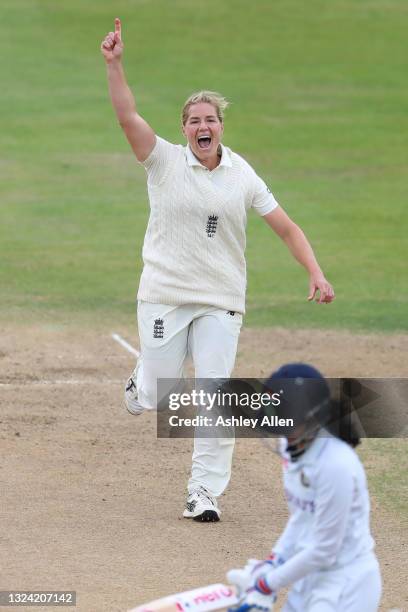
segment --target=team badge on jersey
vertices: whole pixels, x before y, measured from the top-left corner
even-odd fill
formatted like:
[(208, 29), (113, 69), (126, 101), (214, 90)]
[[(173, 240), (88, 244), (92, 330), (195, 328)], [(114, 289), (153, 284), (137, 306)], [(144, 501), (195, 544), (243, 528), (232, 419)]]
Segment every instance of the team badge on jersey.
[(206, 229), (207, 234), (209, 238), (213, 238), (215, 234), (217, 229), (218, 217), (217, 215), (210, 215), (207, 222)]

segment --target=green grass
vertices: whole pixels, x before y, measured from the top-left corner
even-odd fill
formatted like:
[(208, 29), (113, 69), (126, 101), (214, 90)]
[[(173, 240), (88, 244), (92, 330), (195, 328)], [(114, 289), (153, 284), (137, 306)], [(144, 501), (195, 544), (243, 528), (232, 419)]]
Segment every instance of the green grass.
[(379, 503), (389, 511), (393, 512), (406, 522), (408, 518), (408, 455), (406, 451), (406, 439), (363, 439), (359, 452), (360, 456), (364, 463), (368, 481), (370, 493), (375, 496)]
[(56, 2), (52, 0), (3, 0), (2, 7), (8, 21), (3, 33), (3, 84), (0, 108), (2, 118), (0, 264), (0, 318), (40, 318), (129, 320), (133, 316), (135, 295), (141, 268), (141, 248), (148, 214), (144, 172), (135, 161), (117, 125), (108, 98), (104, 65), (98, 46), (117, 13), (122, 19), (126, 46), (125, 67), (141, 112), (161, 136), (180, 142), (179, 115), (182, 102), (194, 89), (210, 88), (222, 91), (233, 103), (227, 117), (225, 143), (248, 159), (265, 179), (280, 202), (308, 236), (328, 277), (333, 283), (339, 297), (330, 308), (307, 304), (307, 276), (261, 220), (251, 213), (248, 230), (248, 324), (329, 327), (388, 331), (407, 330), (408, 303), (406, 201), (407, 65), (406, 42), (408, 7), (404, 0), (324, 0), (308, 2), (285, 0), (208, 0), (204, 4), (185, 0), (120, 0), (113, 5), (107, 0)]

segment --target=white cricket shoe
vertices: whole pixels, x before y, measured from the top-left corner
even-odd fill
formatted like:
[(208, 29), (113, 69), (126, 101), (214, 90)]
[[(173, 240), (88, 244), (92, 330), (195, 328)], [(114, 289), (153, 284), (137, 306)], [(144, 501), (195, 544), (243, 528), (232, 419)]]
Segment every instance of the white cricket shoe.
[(124, 396), (125, 402), (125, 407), (129, 413), (136, 416), (141, 414), (145, 409), (138, 400), (138, 396), (136, 380), (137, 380), (137, 373), (140, 366), (140, 361), (138, 360), (137, 364), (132, 374), (126, 383)]
[(192, 518), (197, 521), (208, 522), (216, 522), (220, 520), (220, 515), (221, 513), (217, 505), (216, 499), (203, 487), (201, 486), (195, 490), (188, 496), (185, 509), (183, 513), (183, 517), (188, 518)]

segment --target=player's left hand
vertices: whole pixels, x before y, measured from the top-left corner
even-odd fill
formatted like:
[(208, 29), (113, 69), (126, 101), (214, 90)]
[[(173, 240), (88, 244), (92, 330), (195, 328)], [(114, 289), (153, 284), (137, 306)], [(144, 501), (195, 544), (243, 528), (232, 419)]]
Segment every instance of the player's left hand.
[(272, 612), (274, 604), (276, 597), (275, 593), (268, 595), (259, 592), (256, 588), (252, 588), (247, 591), (245, 595), (241, 600), (238, 607), (233, 608), (228, 612)]
[(309, 282), (309, 290), (308, 301), (314, 300), (320, 304), (323, 303), (328, 303), (332, 302), (335, 298), (333, 287), (331, 285), (326, 279), (323, 274), (311, 274)]

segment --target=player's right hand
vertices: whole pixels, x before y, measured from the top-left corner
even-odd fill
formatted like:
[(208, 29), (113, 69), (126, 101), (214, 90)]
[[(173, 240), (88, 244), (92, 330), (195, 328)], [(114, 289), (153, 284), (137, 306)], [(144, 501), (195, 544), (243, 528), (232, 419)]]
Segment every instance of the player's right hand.
[(244, 597), (240, 602), (238, 606), (234, 608), (230, 608), (228, 612), (273, 612), (274, 604), (276, 600), (275, 592), (268, 595), (263, 594), (251, 587), (246, 593)]
[(121, 32), (121, 23), (119, 18), (115, 18), (115, 31), (107, 34), (101, 44), (101, 51), (107, 63), (116, 60), (120, 60), (122, 55), (124, 46), (122, 41)]

